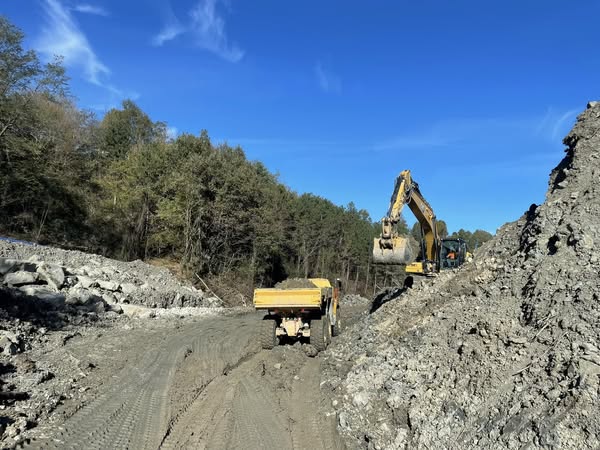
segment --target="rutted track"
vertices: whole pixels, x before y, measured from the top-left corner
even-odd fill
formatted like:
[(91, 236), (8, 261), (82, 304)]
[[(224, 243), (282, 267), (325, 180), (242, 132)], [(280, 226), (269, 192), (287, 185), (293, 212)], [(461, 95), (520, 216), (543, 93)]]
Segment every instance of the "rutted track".
[(260, 318), (256, 314), (236, 317), (216, 317), (173, 330), (166, 337), (164, 329), (137, 339), (134, 346), (129, 344), (127, 335), (114, 336), (111, 345), (119, 347), (118, 351), (127, 352), (121, 369), (103, 380), (92, 400), (82, 405), (59, 428), (55, 427), (45, 439), (32, 442), (30, 448), (78, 449), (83, 448), (109, 449), (114, 448), (146, 449), (169, 448), (342, 448), (336, 433), (334, 418), (320, 415), (320, 360), (308, 358), (298, 347), (282, 346), (270, 351), (260, 351), (256, 334)]

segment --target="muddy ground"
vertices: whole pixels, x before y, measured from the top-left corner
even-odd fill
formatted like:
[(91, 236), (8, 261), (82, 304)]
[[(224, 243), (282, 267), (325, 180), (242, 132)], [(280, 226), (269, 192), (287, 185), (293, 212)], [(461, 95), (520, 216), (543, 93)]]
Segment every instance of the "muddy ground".
[[(57, 331), (49, 345), (39, 344), (20, 355), (16, 367), (29, 363), (20, 376), (37, 377), (34, 399), (7, 402), (2, 409), (13, 417), (25, 417), (23, 428), (14, 436), (4, 435), (3, 448), (155, 448), (317, 448), (330, 449), (345, 448), (336, 428), (337, 422), (329, 401), (320, 392), (322, 356), (308, 357), (307, 345), (281, 345), (271, 351), (259, 349), (257, 331), (262, 317), (253, 311), (242, 309), (205, 318), (191, 317), (123, 318), (107, 322), (99, 321), (73, 331)], [(345, 316), (349, 323), (365, 313), (366, 304), (344, 308)], [(35, 420), (26, 420), (29, 407), (38, 411)], [(53, 402), (40, 412), (39, 407), (45, 396)], [(51, 395), (55, 389), (63, 393), (57, 397)]]

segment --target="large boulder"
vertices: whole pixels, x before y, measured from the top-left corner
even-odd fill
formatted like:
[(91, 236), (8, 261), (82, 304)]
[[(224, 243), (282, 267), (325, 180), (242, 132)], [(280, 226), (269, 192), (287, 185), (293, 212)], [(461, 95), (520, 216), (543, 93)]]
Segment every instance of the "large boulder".
[(41, 301), (47, 305), (55, 309), (59, 309), (64, 307), (66, 298), (65, 295), (59, 292), (55, 292), (50, 286), (46, 285), (25, 285), (18, 288), (22, 293), (28, 296), (34, 297)]
[(47, 282), (47, 284), (57, 290), (60, 290), (64, 284), (65, 280), (65, 275), (63, 270), (60, 266), (49, 264), (43, 263), (37, 267), (37, 272), (41, 278)]
[(66, 300), (67, 304), (86, 311), (100, 313), (106, 311), (106, 304), (103, 298), (87, 290), (76, 288), (70, 290)]
[(5, 283), (11, 286), (19, 286), (36, 283), (38, 281), (39, 277), (38, 273), (25, 271), (20, 271), (9, 273), (5, 275), (4, 280)]

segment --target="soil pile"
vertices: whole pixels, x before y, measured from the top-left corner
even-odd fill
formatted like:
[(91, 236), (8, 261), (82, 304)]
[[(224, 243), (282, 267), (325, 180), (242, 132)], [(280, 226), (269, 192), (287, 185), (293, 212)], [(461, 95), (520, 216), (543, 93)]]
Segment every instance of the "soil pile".
[(600, 237), (600, 103), (591, 102), (565, 140), (566, 156), (551, 173), (546, 200), (541, 206), (533, 205), (521, 219), (502, 227), (495, 238), (481, 249), (473, 262), (456, 271), (443, 273), (434, 280), (416, 280), (414, 287), (389, 300), (330, 347), (323, 380), (333, 397), (339, 428), (352, 447), (385, 448), (600, 448), (600, 421), (596, 412), (600, 399), (600, 259), (597, 251)]
[(317, 287), (310, 280), (302, 278), (291, 278), (278, 283), (275, 286), (275, 288), (282, 289), (294, 289), (313, 288)]

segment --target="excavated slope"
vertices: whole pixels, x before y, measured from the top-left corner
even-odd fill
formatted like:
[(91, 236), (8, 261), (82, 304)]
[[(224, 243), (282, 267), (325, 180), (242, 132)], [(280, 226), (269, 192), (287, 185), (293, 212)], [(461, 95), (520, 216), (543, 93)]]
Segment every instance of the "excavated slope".
[(575, 449), (600, 447), (600, 286), (600, 104), (592, 101), (564, 140), (567, 154), (551, 174), (545, 202), (539, 206), (533, 205), (519, 221), (504, 225), (473, 261), (454, 273), (442, 273), (434, 282), (426, 280), (384, 305), (344, 336), (327, 352), (329, 359), (323, 378), (325, 387), (333, 394), (339, 427), (351, 447), (380, 448), (462, 448)]

